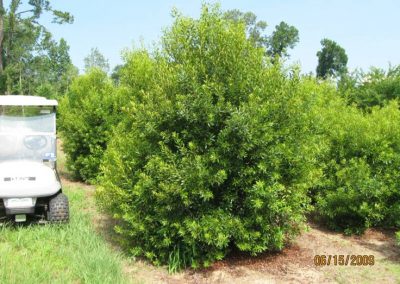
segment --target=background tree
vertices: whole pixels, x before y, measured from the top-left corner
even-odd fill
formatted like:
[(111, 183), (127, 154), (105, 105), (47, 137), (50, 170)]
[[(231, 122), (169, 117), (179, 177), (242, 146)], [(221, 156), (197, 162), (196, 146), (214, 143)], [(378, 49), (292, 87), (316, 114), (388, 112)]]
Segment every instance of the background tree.
[(98, 49), (99, 48), (92, 48), (89, 54), (89, 55), (84, 58), (85, 69), (85, 73), (87, 73), (93, 68), (97, 68), (101, 70), (106, 73), (108, 73), (110, 68), (109, 65), (108, 61), (104, 56)]
[(266, 47), (268, 41), (268, 37), (263, 34), (268, 24), (264, 21), (257, 21), (257, 16), (252, 12), (243, 12), (237, 9), (232, 9), (234, 10), (229, 10), (224, 13), (224, 19), (231, 20), (235, 22), (244, 22), (248, 36), (257, 46), (262, 47)]
[(264, 34), (267, 24), (265, 21), (257, 21), (257, 16), (252, 12), (245, 12), (236, 9), (232, 10), (229, 10), (224, 13), (224, 18), (236, 22), (243, 22), (245, 25), (248, 38), (253, 41), (256, 46), (265, 48), (267, 54), (273, 57), (289, 57), (287, 50), (295, 47), (299, 40), (298, 30), (293, 26), (289, 25), (283, 21), (278, 25), (270, 36)]
[(119, 64), (115, 66), (112, 71), (110, 76), (113, 81), (115, 85), (119, 85), (120, 81), (121, 73), (120, 75), (121, 71), (122, 67), (123, 69), (123, 65), (121, 64)]
[[(68, 53), (68, 48), (64, 40), (60, 47), (53, 39), (51, 34), (39, 21), (40, 17), (45, 13), (49, 13), (53, 15), (53, 22), (60, 24), (73, 22), (73, 17), (68, 13), (53, 9), (50, 4), (50, 1), (28, 1), (12, 0), (7, 8), (1, 0), (0, 3), (0, 93), (27, 93), (31, 94), (38, 86), (34, 84), (39, 74), (44, 71), (48, 72), (53, 70), (48, 63), (51, 57), (49, 53), (50, 49), (57, 45), (60, 49), (64, 48)], [(63, 68), (70, 69), (70, 66), (63, 65)], [(56, 73), (60, 73), (58, 69)]]
[(279, 25), (276, 25), (275, 30), (272, 34), (268, 39), (268, 54), (274, 57), (278, 56), (281, 57), (289, 57), (288, 48), (293, 49), (299, 41), (299, 33), (297, 29), (293, 26), (291, 26), (286, 23), (282, 21)]
[(346, 54), (345, 49), (338, 45), (335, 41), (328, 39), (321, 40), (322, 49), (317, 52), (318, 61), (318, 65), (316, 71), (318, 77), (322, 78), (326, 78), (330, 76), (336, 77), (342, 75), (347, 72), (347, 66), (348, 58)]

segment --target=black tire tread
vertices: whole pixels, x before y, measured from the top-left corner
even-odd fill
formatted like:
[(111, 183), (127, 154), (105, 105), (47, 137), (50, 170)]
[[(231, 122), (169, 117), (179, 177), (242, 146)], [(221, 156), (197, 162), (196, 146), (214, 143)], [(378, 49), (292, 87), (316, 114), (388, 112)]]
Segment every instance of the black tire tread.
[(69, 203), (68, 198), (64, 193), (60, 193), (54, 197), (50, 199), (49, 203), (48, 220), (48, 221), (53, 222), (68, 222), (69, 220)]

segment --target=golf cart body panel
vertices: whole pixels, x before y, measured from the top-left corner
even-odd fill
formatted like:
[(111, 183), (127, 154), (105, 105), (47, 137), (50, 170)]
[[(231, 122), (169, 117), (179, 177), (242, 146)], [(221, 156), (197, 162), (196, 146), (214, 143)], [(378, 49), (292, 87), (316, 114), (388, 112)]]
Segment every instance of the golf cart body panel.
[[(49, 100), (42, 97), (15, 95), (0, 96), (0, 195), (1, 207), (5, 209), (6, 215), (13, 214), (36, 214), (37, 207), (41, 205), (41, 211), (51, 215), (51, 219), (61, 221), (68, 219), (68, 201), (65, 196), (61, 194), (61, 184), (57, 174), (56, 163), (56, 108), (58, 104), (56, 100)], [(50, 207), (55, 208), (56, 212), (50, 212)], [(56, 211), (62, 207), (64, 211)], [(58, 199), (54, 198), (59, 195)]]
[(60, 191), (61, 187), (60, 181), (58, 180), (57, 175), (54, 169), (39, 162), (25, 161), (20, 161), (6, 162), (0, 163), (0, 198), (12, 198), (35, 197), (43, 197), (53, 195)]

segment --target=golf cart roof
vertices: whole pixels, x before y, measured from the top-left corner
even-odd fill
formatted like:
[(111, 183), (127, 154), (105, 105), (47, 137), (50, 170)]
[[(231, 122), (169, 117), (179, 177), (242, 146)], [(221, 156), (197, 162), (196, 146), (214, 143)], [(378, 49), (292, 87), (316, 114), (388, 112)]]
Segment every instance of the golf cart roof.
[(0, 106), (57, 106), (58, 102), (55, 100), (50, 100), (44, 97), (35, 96), (13, 95), (0, 95)]

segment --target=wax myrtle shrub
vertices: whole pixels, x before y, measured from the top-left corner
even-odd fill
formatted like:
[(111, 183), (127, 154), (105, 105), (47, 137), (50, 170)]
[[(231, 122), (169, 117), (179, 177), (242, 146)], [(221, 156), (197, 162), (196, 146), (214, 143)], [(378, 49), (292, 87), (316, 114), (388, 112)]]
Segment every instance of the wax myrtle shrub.
[[(312, 79), (302, 79), (296, 69), (285, 70), (278, 63), (272, 65), (262, 49), (256, 48), (246, 37), (244, 24), (231, 22), (224, 19), (219, 7), (205, 5), (199, 19), (187, 18), (175, 12), (173, 26), (164, 32), (161, 47), (152, 54), (152, 72), (148, 76), (152, 88), (143, 88), (137, 93), (137, 84), (131, 85), (129, 80), (121, 83), (126, 93), (133, 89), (136, 94), (124, 110), (125, 115), (117, 127), (105, 153), (102, 165), (102, 175), (96, 195), (99, 204), (120, 222), (116, 229), (122, 236), (124, 245), (135, 255), (144, 256), (157, 264), (168, 263), (171, 271), (188, 266), (197, 267), (206, 266), (223, 257), (234, 248), (254, 255), (269, 250), (279, 250), (301, 229), (309, 202), (306, 191), (320, 179), (322, 173), (317, 164), (317, 156), (325, 153), (327, 144), (312, 132), (319, 122), (317, 106), (326, 100), (321, 91), (334, 92), (328, 85), (315, 83)], [(124, 77), (135, 78), (127, 62)]]
[(146, 92), (153, 88), (157, 82), (153, 81), (157, 78), (153, 74), (158, 70), (155, 70), (155, 64), (154, 60), (146, 49), (142, 48), (138, 48), (131, 51), (123, 51), (122, 56), (124, 63), (121, 67), (118, 73), (120, 78), (119, 79), (120, 86), (119, 91), (123, 95), (119, 95), (125, 98), (124, 106), (129, 103), (132, 98), (136, 98), (140, 97), (143, 92)]
[(64, 150), (67, 155), (67, 165), (75, 177), (80, 180), (91, 182), (95, 181), (100, 171), (99, 166), (103, 156), (104, 151), (112, 134), (112, 128), (117, 125), (124, 115), (123, 108), (129, 103), (131, 96), (139, 96), (139, 93), (152, 85), (151, 81), (153, 69), (151, 59), (145, 50), (141, 49), (137, 49), (129, 53), (124, 53), (123, 56), (125, 63), (121, 68), (119, 73), (120, 75), (121, 86), (117, 88), (112, 82), (105, 72), (95, 68), (90, 70), (87, 74), (77, 77), (73, 82), (69, 91), (61, 101), (60, 106), (60, 124)]
[(326, 132), (326, 137), (330, 145), (325, 161), (321, 160), (324, 176), (315, 190), (317, 211), (330, 228), (343, 230), (347, 233), (361, 233), (367, 228), (374, 226), (382, 226), (399, 227), (400, 209), (400, 113), (398, 104), (393, 101), (383, 108), (375, 107), (368, 112), (364, 112), (354, 107), (348, 106), (338, 107), (324, 113), (325, 119), (323, 126)]
[(92, 69), (89, 73), (78, 77), (73, 81), (69, 91), (63, 98), (60, 103), (59, 111), (60, 115), (59, 122), (63, 144), (63, 148), (67, 157), (67, 166), (75, 178), (84, 181), (90, 181), (96, 178), (99, 170), (99, 165), (108, 139), (111, 126), (114, 124), (113, 118), (113, 114), (118, 112), (116, 108), (119, 107), (114, 103), (115, 91), (113, 85), (105, 73), (98, 69)]

